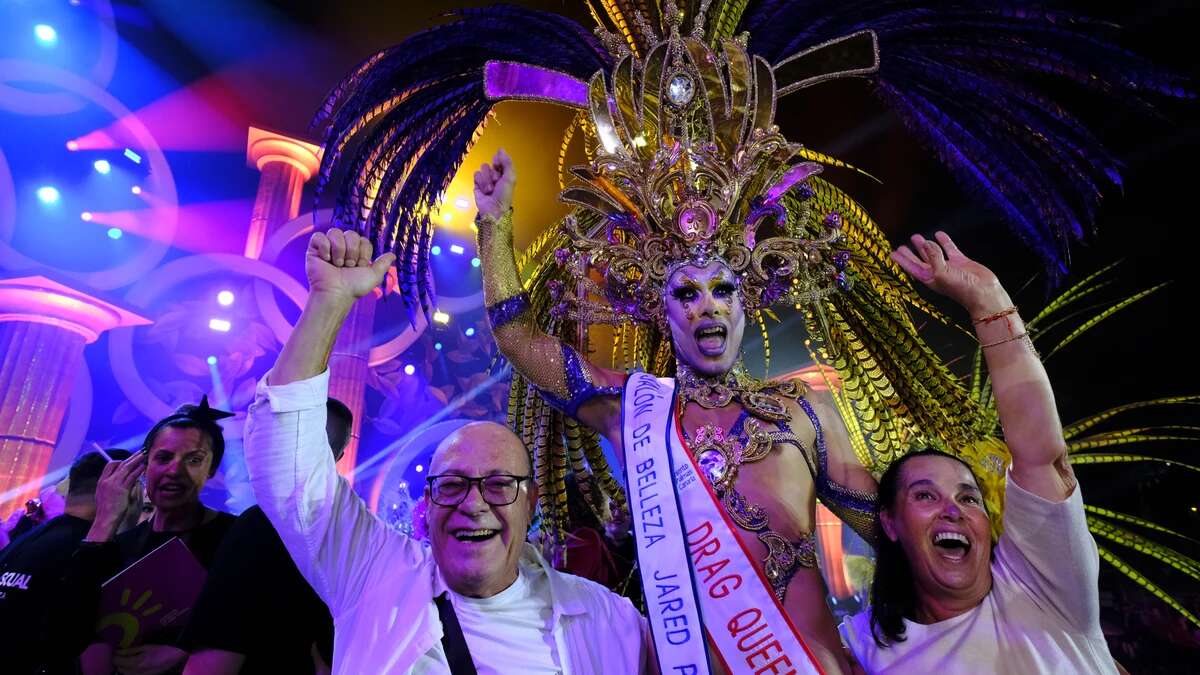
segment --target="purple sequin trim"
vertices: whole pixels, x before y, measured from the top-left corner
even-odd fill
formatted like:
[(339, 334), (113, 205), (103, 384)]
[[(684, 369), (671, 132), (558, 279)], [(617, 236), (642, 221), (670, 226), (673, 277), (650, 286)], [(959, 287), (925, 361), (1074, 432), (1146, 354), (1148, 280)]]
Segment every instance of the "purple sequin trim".
[(588, 380), (582, 360), (576, 351), (564, 342), (561, 347), (562, 351), (565, 380), (569, 399), (562, 398), (542, 389), (538, 390), (546, 401), (552, 406), (571, 417), (575, 418), (579, 407), (594, 397), (602, 395), (620, 395), (622, 386), (597, 387)]
[(588, 84), (567, 74), (550, 69), (527, 64), (503, 61), (487, 61), (484, 70), (484, 87), (487, 97), (493, 101), (509, 99), (524, 100), (532, 99), (560, 103), (585, 109), (588, 102)]
[(507, 324), (530, 308), (530, 299), (527, 293), (523, 292), (493, 304), (487, 307), (487, 313), (490, 324), (493, 331)]

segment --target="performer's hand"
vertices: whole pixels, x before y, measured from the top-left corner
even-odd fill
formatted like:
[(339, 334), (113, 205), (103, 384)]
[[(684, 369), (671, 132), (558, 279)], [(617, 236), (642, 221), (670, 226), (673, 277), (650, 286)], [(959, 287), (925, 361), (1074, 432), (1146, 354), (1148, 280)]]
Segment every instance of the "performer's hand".
[(912, 246), (901, 246), (892, 253), (891, 258), (911, 275), (933, 290), (954, 300), (968, 310), (973, 316), (1005, 308), (1011, 304), (1006, 293), (994, 273), (988, 268), (964, 255), (946, 233), (938, 231), (935, 236), (936, 242), (930, 241), (918, 234), (911, 238)]
[(306, 252), (305, 269), (312, 296), (330, 298), (349, 304), (380, 286), (387, 271), (395, 260), (395, 255), (387, 252), (372, 261), (373, 247), (371, 242), (352, 231), (332, 229), (325, 232), (317, 232), (312, 235)]
[(511, 157), (501, 148), (494, 157), (491, 164), (483, 164), (474, 176), (474, 192), (477, 210), (485, 222), (497, 222), (511, 208), (516, 176)]
[(147, 464), (147, 453), (139, 450), (124, 460), (109, 462), (103, 469), (95, 490), (96, 515), (85, 541), (98, 542), (108, 541), (113, 537), (124, 518), (131, 502), (133, 492), (138, 480), (145, 471)]

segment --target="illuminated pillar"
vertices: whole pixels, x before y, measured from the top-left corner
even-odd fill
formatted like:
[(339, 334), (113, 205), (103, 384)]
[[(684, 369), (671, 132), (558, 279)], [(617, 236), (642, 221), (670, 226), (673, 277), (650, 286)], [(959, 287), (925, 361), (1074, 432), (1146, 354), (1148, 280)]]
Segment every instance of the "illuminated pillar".
[(245, 250), (246, 257), (258, 259), (269, 235), (284, 224), (298, 216), (304, 183), (316, 173), (320, 164), (321, 148), (308, 142), (251, 126), (248, 133), (247, 162), (261, 172), (260, 179), (251, 217)]
[[(246, 257), (259, 258), (267, 238), (280, 227), (298, 216), (304, 183), (314, 175), (319, 168), (322, 149), (316, 145), (273, 132), (251, 127), (249, 131), (247, 155), (248, 162), (260, 170), (261, 176), (250, 223), (245, 252)], [(376, 296), (372, 294), (360, 300), (351, 311), (334, 347), (330, 360), (330, 396), (343, 402), (353, 414), (352, 436), (337, 467), (342, 474), (351, 477), (356, 461), (363, 415), (369, 350), (371, 345)]]
[(357, 461), (360, 432), (362, 428), (369, 354), (372, 340), (376, 304), (379, 291), (367, 295), (356, 302), (345, 322), (332, 350), (329, 363), (330, 375), (329, 396), (344, 402), (353, 414), (352, 436), (338, 465), (338, 471), (352, 481), (352, 473)]
[(830, 594), (839, 601), (851, 597), (852, 589), (844, 567), (844, 553), (842, 537), (843, 527), (842, 521), (822, 504), (817, 503), (815, 512), (816, 520), (816, 532), (820, 550), (821, 566)]
[(86, 344), (94, 343), (101, 333), (114, 328), (150, 324), (148, 319), (38, 274), (0, 280), (0, 411), (0, 517), (6, 516), (36, 494), (55, 447)]

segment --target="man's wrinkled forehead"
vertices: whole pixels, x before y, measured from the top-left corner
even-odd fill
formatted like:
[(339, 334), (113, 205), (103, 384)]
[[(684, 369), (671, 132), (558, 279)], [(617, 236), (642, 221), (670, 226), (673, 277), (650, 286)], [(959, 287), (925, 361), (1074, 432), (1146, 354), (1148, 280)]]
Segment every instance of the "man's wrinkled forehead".
[(527, 475), (531, 469), (527, 452), (518, 438), (506, 429), (483, 428), (470, 429), (464, 428), (444, 440), (435, 452), (430, 464), (431, 474), (458, 473), (465, 475), (479, 475), (504, 474)]

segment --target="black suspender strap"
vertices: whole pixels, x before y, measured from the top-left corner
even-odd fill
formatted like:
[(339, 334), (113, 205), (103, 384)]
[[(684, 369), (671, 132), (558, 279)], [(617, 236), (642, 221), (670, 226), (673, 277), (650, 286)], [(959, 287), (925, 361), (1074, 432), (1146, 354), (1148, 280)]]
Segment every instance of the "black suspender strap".
[(434, 598), (443, 630), (442, 643), (452, 675), (477, 675), (467, 644), (453, 606), (447, 594), (443, 593)]

